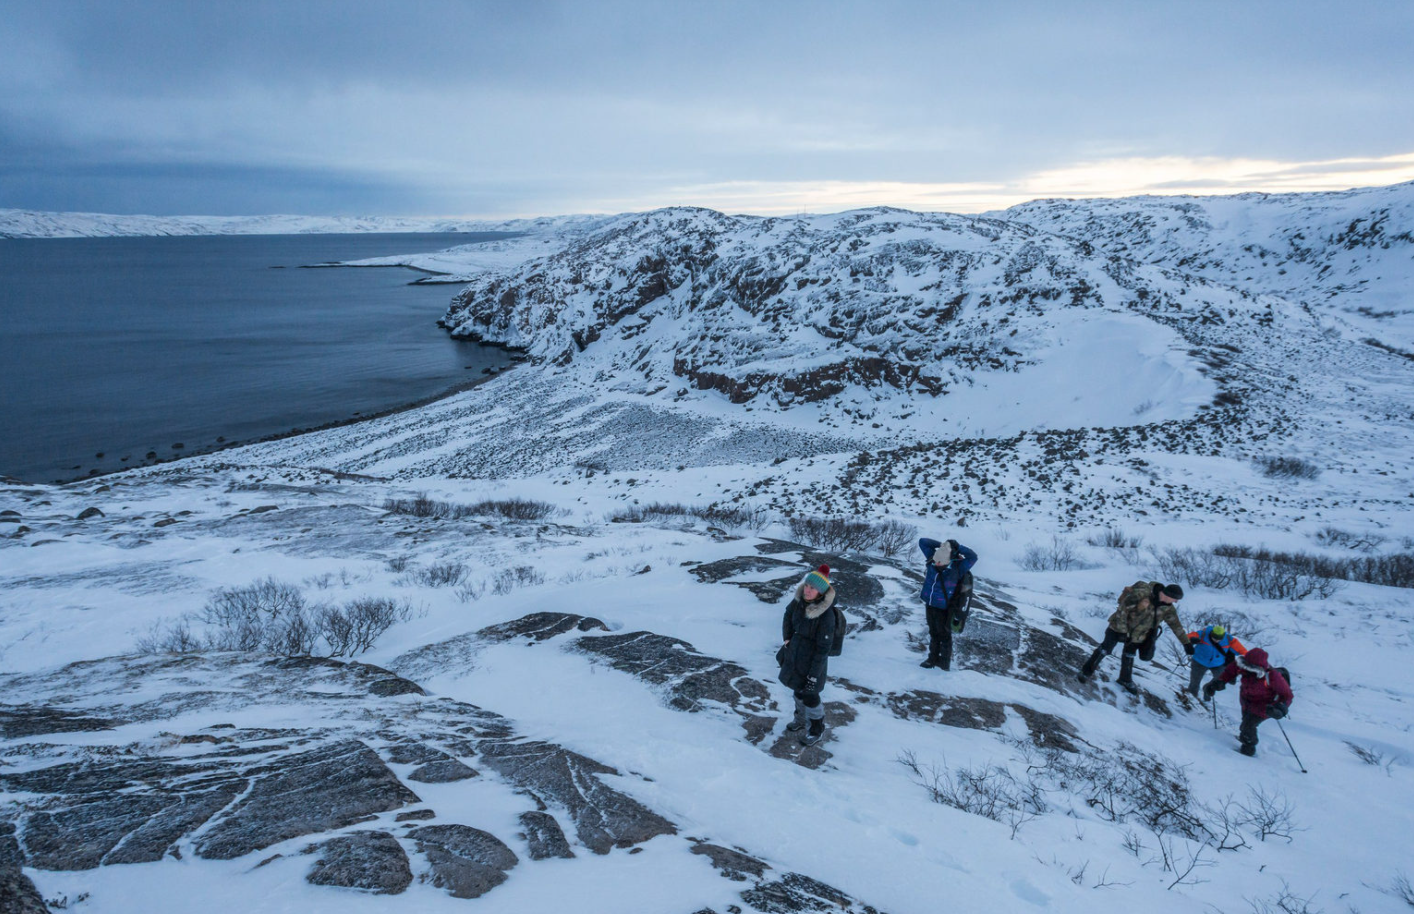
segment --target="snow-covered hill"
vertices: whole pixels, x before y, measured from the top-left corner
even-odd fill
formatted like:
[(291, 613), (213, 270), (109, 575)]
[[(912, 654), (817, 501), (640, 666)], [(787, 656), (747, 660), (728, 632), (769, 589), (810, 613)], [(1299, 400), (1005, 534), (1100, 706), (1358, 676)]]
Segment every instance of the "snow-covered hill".
[[(449, 330), (524, 348), (530, 360), (474, 389), (403, 414), (63, 486), (0, 485), (0, 887), (28, 880), (77, 911), (135, 911), (158, 893), (170, 909), (785, 912), (1076, 911), (1407, 911), (1407, 820), (1414, 811), (1414, 688), (1406, 672), (1414, 643), (1413, 360), (1342, 330), (1354, 317), (1322, 305), (1319, 263), (1369, 280), (1360, 294), (1395, 295), (1400, 237), (1412, 229), (1397, 187), (1383, 196), (1207, 200), (1209, 229), (1166, 232), (1163, 249), (1137, 241), (1189, 201), (1046, 204), (1021, 221), (874, 210), (798, 219), (757, 219), (682, 208), (626, 216), (431, 257), (470, 283), (445, 316)], [(1293, 671), (1297, 699), (1283, 731), (1263, 723), (1257, 759), (1235, 753), (1236, 689), (1204, 708), (1178, 692), (1187, 660), (1167, 633), (1135, 699), (1113, 686), (1114, 658), (1086, 685), (1074, 678), (1124, 587), (1138, 578), (1181, 581), (1186, 627), (1219, 621)], [(918, 551), (830, 545), (805, 517), (900, 522), (978, 550), (978, 599), (948, 674), (919, 668), (925, 631)], [(776, 680), (781, 608), (802, 574), (829, 563), (852, 629), (825, 691), (829, 737), (806, 750), (785, 729), (792, 697)], [(222, 605), (262, 587), (313, 617), (384, 606), (391, 626), (366, 654), (284, 658), (265, 651), (165, 651), (212, 630)], [(1306, 217), (1311, 287), (1231, 253), (1285, 231)], [(1323, 228), (1371, 206), (1390, 210), (1372, 246)], [(1111, 229), (1079, 232), (1089, 206)], [(1240, 224), (1268, 226), (1244, 243)]]
[(1273, 294), (1340, 316), (1358, 337), (1414, 352), (1414, 182), (1388, 187), (1366, 188), (1337, 193), (1287, 194), (1249, 194), (1227, 197), (1143, 197), (1108, 200), (1038, 200), (989, 215), (1068, 237), (1133, 261), (1178, 270), (1252, 292)]

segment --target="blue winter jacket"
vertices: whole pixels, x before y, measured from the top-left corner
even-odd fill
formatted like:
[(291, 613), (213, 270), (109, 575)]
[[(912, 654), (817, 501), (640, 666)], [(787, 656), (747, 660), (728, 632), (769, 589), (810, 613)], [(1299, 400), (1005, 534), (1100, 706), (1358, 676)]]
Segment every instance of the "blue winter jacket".
[(1194, 645), (1193, 661), (1211, 669), (1220, 669), (1226, 664), (1233, 653), (1246, 653), (1240, 644), (1229, 631), (1221, 638), (1214, 638), (1211, 625), (1198, 632), (1196, 639), (1190, 636), (1190, 640)]
[(951, 563), (941, 571), (933, 563), (933, 555), (942, 542), (923, 537), (919, 542), (919, 547), (927, 559), (926, 575), (920, 596), (927, 605), (938, 607), (946, 607), (948, 600), (956, 589), (964, 573), (970, 570), (979, 558), (974, 551), (959, 543), (954, 551)]

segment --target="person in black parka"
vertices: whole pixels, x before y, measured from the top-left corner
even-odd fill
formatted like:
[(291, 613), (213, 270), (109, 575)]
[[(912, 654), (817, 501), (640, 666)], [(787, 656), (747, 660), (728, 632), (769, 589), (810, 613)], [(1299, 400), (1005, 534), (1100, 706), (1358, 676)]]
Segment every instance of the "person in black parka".
[(779, 681), (794, 691), (795, 715), (787, 730), (801, 731), (800, 740), (803, 745), (812, 745), (821, 739), (825, 731), (824, 712), (820, 693), (826, 681), (828, 658), (835, 634), (836, 614), (829, 611), (836, 600), (836, 589), (830, 584), (828, 566), (823, 565), (808, 574), (796, 589), (794, 598), (785, 610), (782, 628), (783, 645), (778, 654), (781, 666)]

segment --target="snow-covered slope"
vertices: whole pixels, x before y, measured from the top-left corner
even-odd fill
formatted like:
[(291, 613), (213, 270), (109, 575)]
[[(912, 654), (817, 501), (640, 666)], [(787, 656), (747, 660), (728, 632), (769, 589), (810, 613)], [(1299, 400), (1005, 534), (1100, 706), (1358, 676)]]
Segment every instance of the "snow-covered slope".
[[(1414, 689), (1406, 672), (1414, 641), (1413, 554), (1414, 360), (1331, 329), (1333, 316), (1288, 274), (1200, 266), (1240, 231), (1228, 227), (1141, 257), (1062, 226), (1087, 220), (1047, 203), (1054, 225), (877, 210), (780, 221), (681, 209), (618, 217), (497, 247), (433, 255), (471, 282), (444, 319), (450, 330), (525, 348), (529, 361), (471, 390), (404, 414), (64, 486), (0, 485), (0, 886), (19, 873), (79, 911), (132, 911), (160, 895), (172, 909), (784, 912), (1076, 911), (1400, 911), (1408, 908), (1407, 818), (1414, 813)], [(1089, 684), (1074, 679), (1125, 585), (1139, 578), (1181, 580), (1186, 627), (1219, 621), (1293, 671), (1297, 700), (1283, 731), (1263, 723), (1257, 759), (1235, 753), (1236, 689), (1209, 710), (1177, 692), (1187, 660), (1167, 633), (1135, 699), (1113, 686), (1114, 657)], [(221, 593), (272, 578), (314, 613), (390, 599), (395, 624), (358, 660), (140, 648)], [(891, 555), (825, 545), (799, 517), (903, 522), (978, 550), (978, 599), (948, 674), (918, 668), (925, 631), (916, 547)], [(829, 563), (853, 631), (828, 670), (826, 742), (804, 750), (785, 729), (793, 699), (776, 680), (781, 608), (802, 574)], [(1232, 557), (1258, 547), (1395, 570), (1384, 584), (1308, 577), (1276, 597), (1211, 572), (1226, 559), (1282, 583), (1294, 566)], [(1367, 261), (1340, 261), (1346, 240), (1309, 257), (1390, 278), (1411, 220), (1393, 206)], [(1338, 195), (1309, 199), (1312, 238), (1362, 204)], [(1186, 202), (1132, 201), (1113, 221), (1146, 223)], [(485, 499), (544, 502), (534, 518), (509, 519)]]
[(1337, 193), (1289, 194), (1249, 194), (1227, 197), (1142, 197), (1104, 200), (1038, 200), (989, 215), (1059, 234), (1140, 263), (1161, 265), (1252, 292), (1275, 294), (1340, 317), (1359, 336), (1414, 352), (1414, 182), (1389, 187), (1367, 188)]

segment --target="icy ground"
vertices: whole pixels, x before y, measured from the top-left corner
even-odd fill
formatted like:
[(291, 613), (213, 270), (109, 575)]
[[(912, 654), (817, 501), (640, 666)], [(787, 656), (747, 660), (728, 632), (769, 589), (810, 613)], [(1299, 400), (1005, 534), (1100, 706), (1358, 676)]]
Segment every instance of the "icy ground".
[[(1168, 633), (1133, 699), (1112, 685), (1117, 657), (1088, 685), (1073, 678), (1125, 584), (1154, 577), (1169, 549), (1256, 546), (1339, 559), (1413, 552), (1414, 360), (1366, 342), (1339, 308), (1322, 309), (1265, 283), (1261, 289), (1091, 251), (1056, 236), (886, 211), (764, 229), (679, 210), (600, 233), (580, 229), (465, 270), (477, 289), (518, 277), (531, 285), (592, 278), (602, 293), (554, 315), (528, 344), (533, 360), (476, 389), (398, 416), (65, 486), (0, 486), (0, 887), (19, 865), (41, 895), (82, 911), (189, 910), (709, 911), (1402, 911), (1410, 866), (1414, 590), (1344, 581), (1326, 598), (1264, 599), (1190, 580), (1179, 611), (1188, 628), (1218, 620), (1292, 670), (1297, 700), (1285, 725), (1305, 774), (1274, 723), (1263, 724), (1257, 758), (1236, 754), (1236, 689), (1220, 694), (1216, 716), (1177, 693), (1185, 661)], [(355, 662), (228, 652), (171, 654), (137, 649), (214, 593), (267, 578), (297, 586), (310, 605), (391, 596), (412, 610)], [(840, 515), (906, 522), (978, 550), (979, 599), (948, 674), (924, 670), (919, 554), (835, 553), (798, 540), (787, 516)], [(852, 630), (826, 689), (828, 739), (803, 751), (785, 731), (792, 699), (774, 679), (781, 610), (795, 581), (820, 562), (830, 563)], [(850, 276), (825, 248), (854, 231), (885, 305), (840, 337), (841, 349), (891, 345), (948, 393), (857, 375), (817, 399), (787, 397), (834, 362), (804, 335), (827, 312), (811, 295)], [(1015, 364), (951, 362), (919, 341), (911, 315), (961, 291), (954, 331), (982, 348), (1016, 345)], [(420, 494), (455, 506), (518, 496), (554, 506), (548, 518), (413, 517), (385, 506)], [(702, 351), (722, 333), (721, 374), (760, 385), (746, 401), (670, 376), (679, 355)], [(734, 525), (660, 513), (638, 523), (613, 519), (657, 502), (760, 509)], [(969, 244), (978, 257), (887, 315), (888, 284), (910, 284)], [(479, 306), (472, 294), (452, 317), (481, 314), (505, 330), (534, 326), (545, 300)], [(734, 282), (742, 263), (771, 285), (770, 263), (794, 279), (761, 306)], [(711, 235), (720, 254), (709, 265), (660, 242)], [(1004, 324), (993, 305), (1019, 281), (1038, 293)], [(1095, 293), (1065, 306), (1041, 294), (1051, 281), (1085, 282)], [(1265, 475), (1258, 459), (1302, 459), (1316, 478)], [(1027, 571), (1033, 557), (1067, 551), (1063, 570)], [(789, 347), (765, 330), (780, 306)], [(730, 288), (744, 297), (722, 309), (709, 290)], [(1021, 276), (989, 256), (1031, 261)], [(639, 293), (658, 274), (664, 302)], [(814, 244), (810, 267), (789, 255)]]

